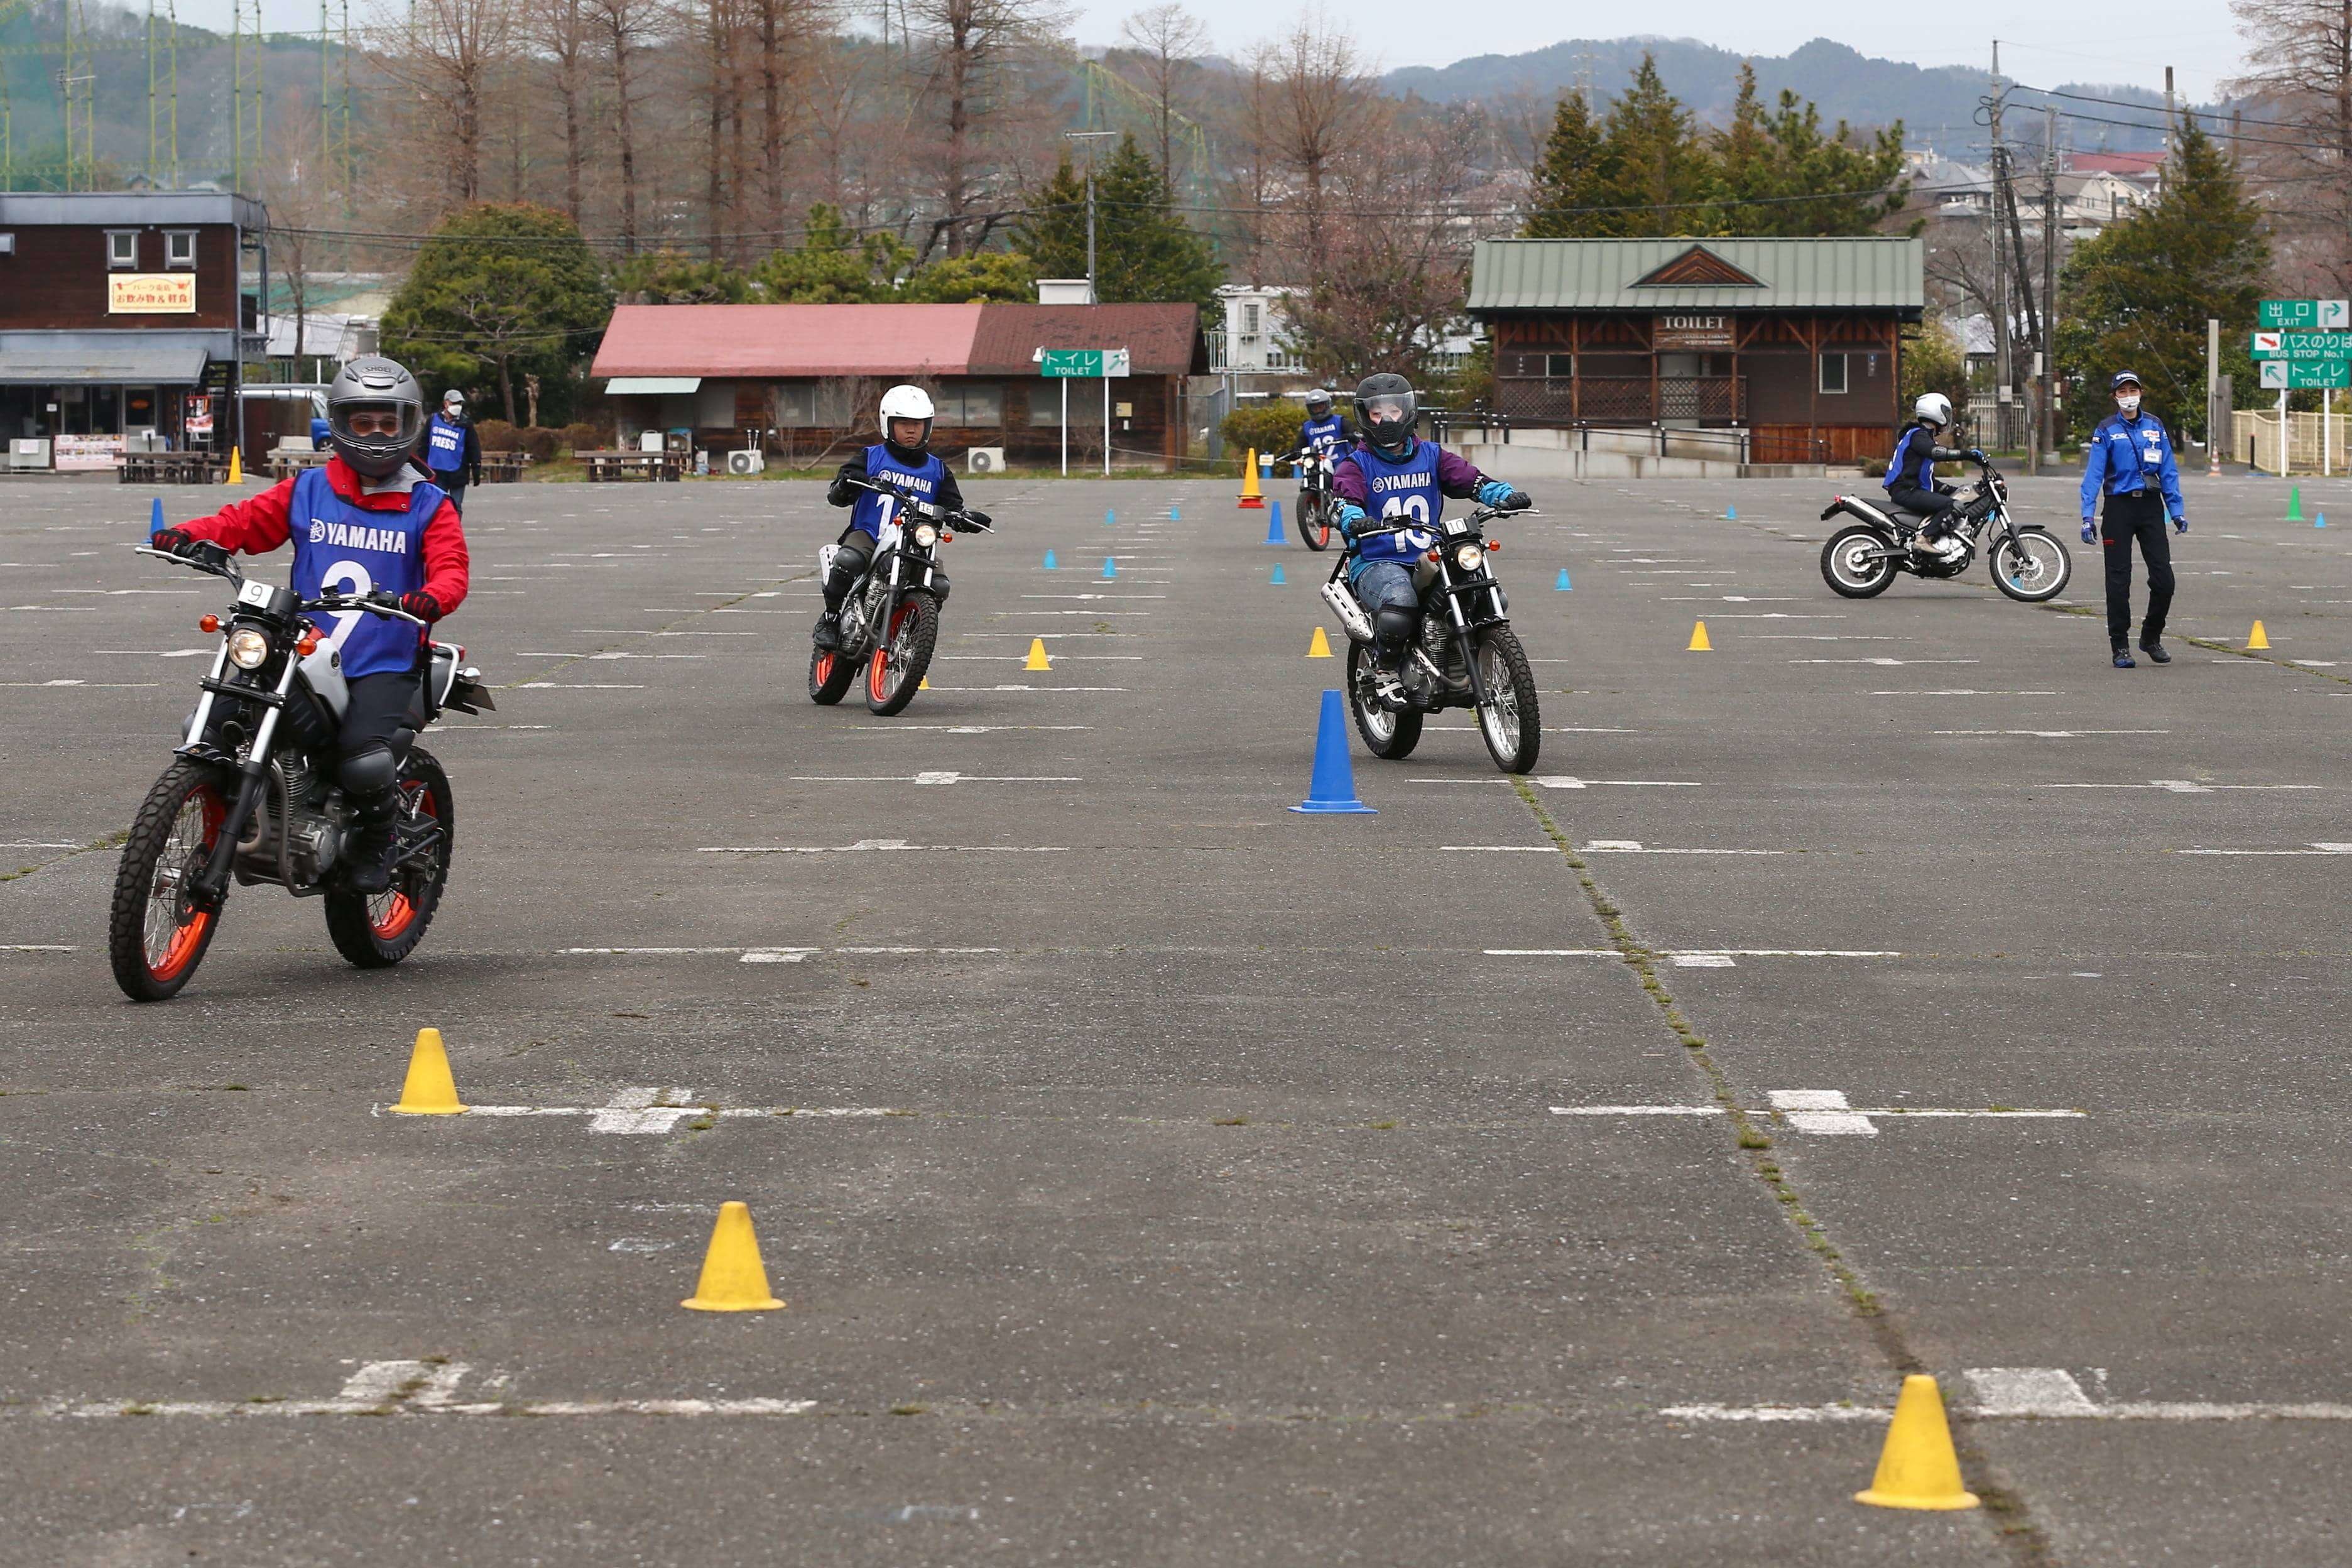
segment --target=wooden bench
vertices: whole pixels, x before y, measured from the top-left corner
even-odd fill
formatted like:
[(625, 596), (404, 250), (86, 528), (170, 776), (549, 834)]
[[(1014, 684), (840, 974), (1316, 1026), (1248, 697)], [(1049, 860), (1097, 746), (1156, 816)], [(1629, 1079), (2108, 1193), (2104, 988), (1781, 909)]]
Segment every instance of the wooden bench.
[(285, 479), (310, 468), (323, 466), (331, 456), (331, 451), (273, 448), (268, 455), (268, 468), (272, 479)]
[(532, 459), (528, 453), (518, 451), (506, 452), (485, 452), (480, 458), (484, 483), (517, 482)]
[(575, 450), (573, 456), (583, 466), (590, 481), (602, 482), (640, 479), (653, 481), (681, 479), (686, 459), (683, 454), (669, 452), (648, 452), (627, 450)]
[(204, 451), (178, 451), (174, 452), (134, 452), (123, 454), (118, 472), (120, 481), (128, 484), (216, 484), (225, 482), (227, 469), (226, 459)]

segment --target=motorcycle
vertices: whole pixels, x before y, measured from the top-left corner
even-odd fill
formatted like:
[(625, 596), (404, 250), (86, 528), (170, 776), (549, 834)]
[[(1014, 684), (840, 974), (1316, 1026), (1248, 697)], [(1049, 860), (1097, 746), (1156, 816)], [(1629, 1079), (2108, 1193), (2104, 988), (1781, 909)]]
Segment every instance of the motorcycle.
[[(866, 573), (849, 588), (839, 616), (839, 647), (812, 648), (808, 679), (809, 696), (821, 706), (838, 703), (864, 668), (868, 710), (878, 716), (892, 716), (905, 710), (920, 687), (934, 653), (945, 587), (936, 583), (937, 552), (958, 532), (991, 532), (992, 521), (983, 512), (951, 510), (894, 486), (855, 479), (853, 484), (893, 500)], [(829, 543), (819, 552), (819, 580), (828, 575), (840, 545)]]
[(1508, 773), (1528, 773), (1538, 757), (1541, 730), (1538, 693), (1529, 662), (1507, 617), (1507, 596), (1492, 573), (1488, 557), (1502, 546), (1483, 535), (1487, 521), (1518, 514), (1480, 506), (1465, 517), (1443, 518), (1436, 530), (1417, 521), (1382, 529), (1358, 529), (1358, 542), (1388, 534), (1407, 534), (1430, 543), (1412, 568), (1421, 612), (1402, 677), (1408, 705), (1402, 712), (1383, 707), (1376, 696), (1377, 647), (1373, 625), (1346, 580), (1347, 555), (1343, 554), (1320, 593), (1349, 639), (1347, 680), (1356, 728), (1373, 756), (1402, 761), (1415, 750), (1427, 714), (1457, 706), (1475, 709), (1482, 737), (1497, 768)]
[(1332, 492), (1331, 475), (1336, 449), (1320, 446), (1300, 456), (1293, 464), (1300, 484), (1298, 527), (1301, 541), (1310, 552), (1319, 552), (1328, 546), (1337, 530), (1338, 503)]
[[(338, 649), (361, 614), (427, 625), (387, 603), (335, 594), (312, 600), (242, 574), (225, 551), (191, 559), (141, 546), (139, 552), (226, 580), (236, 591), (228, 618), (206, 613), (197, 626), (222, 639), (178, 748), (135, 815), (121, 858), (110, 910), (109, 953), (116, 983), (134, 1001), (165, 1001), (187, 984), (215, 936), (229, 884), (281, 886), (296, 897), (320, 897), (335, 949), (362, 969), (397, 964), (418, 946), (436, 910), (449, 873), (456, 813), (447, 775), (433, 754), (413, 744), (400, 770), (391, 888), (372, 896), (343, 887), (335, 875), (351, 836), (352, 809), (334, 776), (338, 730), (350, 699)], [(430, 642), (419, 731), (447, 709), (477, 714), (496, 706), (459, 646)], [(351, 617), (326, 634), (306, 617), (315, 614)]]
[(1958, 490), (1948, 537), (1962, 546), (1948, 555), (1914, 550), (1913, 539), (1927, 520), (1895, 509), (1883, 508), (1853, 495), (1838, 495), (1820, 516), (1824, 522), (1843, 513), (1856, 521), (1830, 536), (1821, 553), (1821, 570), (1832, 590), (1848, 598), (1867, 598), (1884, 592), (1902, 572), (1934, 581), (1955, 578), (1967, 570), (1983, 542), (1996, 587), (2014, 600), (2026, 603), (2048, 602), (2063, 591), (2071, 575), (2072, 559), (2063, 543), (2038, 525), (2017, 523), (2010, 512), (2006, 479), (1985, 460), (1977, 481)]

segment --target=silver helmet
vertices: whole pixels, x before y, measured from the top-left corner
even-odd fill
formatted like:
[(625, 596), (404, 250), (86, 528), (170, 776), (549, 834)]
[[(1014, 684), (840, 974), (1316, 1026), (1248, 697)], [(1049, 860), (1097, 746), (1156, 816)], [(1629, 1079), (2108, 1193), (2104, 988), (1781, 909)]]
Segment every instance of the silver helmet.
[[(391, 477), (413, 455), (425, 423), (425, 405), (420, 387), (408, 371), (395, 361), (379, 356), (362, 356), (346, 363), (331, 384), (326, 398), (331, 444), (354, 471), (367, 479), (383, 479)], [(390, 414), (394, 417), (387, 429), (381, 420), (372, 418), (364, 434), (352, 429), (353, 416)]]
[(1948, 398), (1941, 393), (1929, 392), (1916, 399), (1914, 419), (1931, 424), (1940, 429), (1952, 422), (1952, 406)]

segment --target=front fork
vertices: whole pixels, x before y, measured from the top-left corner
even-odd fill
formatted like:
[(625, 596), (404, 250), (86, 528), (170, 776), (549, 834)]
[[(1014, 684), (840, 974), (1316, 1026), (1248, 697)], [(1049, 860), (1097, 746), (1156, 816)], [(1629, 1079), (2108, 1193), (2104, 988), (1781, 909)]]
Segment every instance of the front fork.
[(275, 731), (283, 713), (299, 663), (289, 651), (283, 658), (284, 668), (272, 702), (268, 702), (238, 773), (237, 790), (206, 863), (190, 886), (191, 905), (199, 910), (216, 911), (224, 900), (237, 848), (251, 820), (266, 780)]

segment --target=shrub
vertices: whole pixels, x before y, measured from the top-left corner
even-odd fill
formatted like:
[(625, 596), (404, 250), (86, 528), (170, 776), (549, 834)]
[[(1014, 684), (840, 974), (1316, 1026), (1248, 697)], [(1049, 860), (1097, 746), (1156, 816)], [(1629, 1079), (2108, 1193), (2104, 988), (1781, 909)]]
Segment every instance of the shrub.
[(566, 451), (608, 448), (611, 444), (610, 440), (597, 426), (585, 422), (576, 422), (563, 426), (560, 437), (560, 447)]
[(520, 445), (518, 426), (501, 419), (477, 420), (475, 427), (482, 449), (487, 452), (510, 452), (518, 449)]
[(534, 461), (542, 463), (553, 460), (562, 449), (562, 433), (557, 429), (540, 427), (526, 427), (519, 432), (520, 447), (530, 455)]
[(1265, 402), (1239, 405), (1223, 419), (1221, 429), (1230, 457), (1251, 448), (1262, 453), (1295, 450), (1306, 412), (1300, 404), (1273, 398)]

